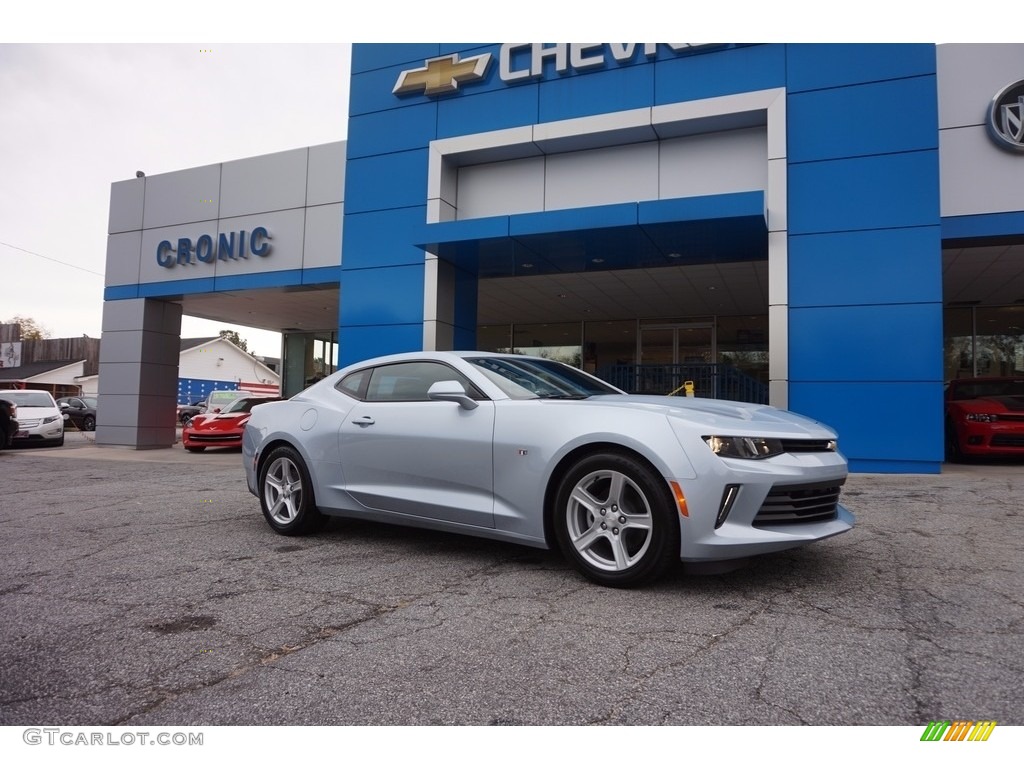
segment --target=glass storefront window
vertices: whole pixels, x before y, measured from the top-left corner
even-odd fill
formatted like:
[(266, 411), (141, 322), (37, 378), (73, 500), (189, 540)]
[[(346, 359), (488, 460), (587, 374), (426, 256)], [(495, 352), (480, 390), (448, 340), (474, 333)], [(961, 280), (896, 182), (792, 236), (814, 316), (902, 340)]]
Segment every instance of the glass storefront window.
[(948, 380), (974, 377), (973, 315), (974, 311), (972, 307), (947, 307), (944, 311), (944, 379)]
[(526, 324), (514, 326), (513, 339), (514, 351), (521, 354), (538, 356), (570, 364), (576, 367), (581, 367), (582, 355), (581, 323)]
[(944, 312), (944, 374), (947, 380), (958, 378), (1024, 376), (1024, 305), (999, 307), (947, 307)]
[(634, 319), (625, 321), (602, 321), (586, 322), (584, 330), (584, 350), (582, 366), (587, 372), (595, 373), (611, 366), (635, 364), (637, 323)]
[(718, 362), (733, 367), (763, 383), (768, 384), (768, 315), (756, 315), (754, 316), (717, 317), (718, 326), (717, 332)]
[(496, 325), (478, 326), (477, 331), (477, 349), (481, 351), (498, 352), (509, 352), (512, 345), (512, 324), (507, 324)]

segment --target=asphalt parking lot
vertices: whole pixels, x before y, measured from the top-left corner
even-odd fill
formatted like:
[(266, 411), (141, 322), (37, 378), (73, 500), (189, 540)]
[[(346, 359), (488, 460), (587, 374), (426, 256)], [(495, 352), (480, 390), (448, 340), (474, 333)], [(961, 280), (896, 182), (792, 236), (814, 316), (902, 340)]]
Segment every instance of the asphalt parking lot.
[(70, 433), (64, 448), (0, 451), (0, 643), (0, 725), (555, 725), (922, 725), (938, 719), (995, 719), (1001, 724), (1024, 724), (1024, 561), (1023, 464), (952, 466), (938, 476), (852, 475), (844, 499), (859, 518), (855, 531), (810, 547), (756, 561), (737, 572), (713, 576), (676, 575), (635, 592), (601, 588), (584, 581), (555, 553), (450, 535), (337, 520), (313, 538), (288, 539), (272, 533), (246, 489), (239, 452), (134, 451), (94, 447), (87, 435)]

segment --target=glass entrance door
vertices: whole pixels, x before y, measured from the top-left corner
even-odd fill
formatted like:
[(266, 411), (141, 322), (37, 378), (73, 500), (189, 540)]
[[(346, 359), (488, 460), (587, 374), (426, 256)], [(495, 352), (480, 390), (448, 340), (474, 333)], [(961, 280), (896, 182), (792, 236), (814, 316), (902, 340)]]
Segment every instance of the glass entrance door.
[(703, 322), (698, 323), (649, 324), (641, 326), (638, 353), (638, 374), (637, 391), (649, 394), (667, 394), (683, 386), (684, 381), (691, 380), (695, 382), (697, 396), (714, 397), (714, 363), (716, 359), (715, 323)]

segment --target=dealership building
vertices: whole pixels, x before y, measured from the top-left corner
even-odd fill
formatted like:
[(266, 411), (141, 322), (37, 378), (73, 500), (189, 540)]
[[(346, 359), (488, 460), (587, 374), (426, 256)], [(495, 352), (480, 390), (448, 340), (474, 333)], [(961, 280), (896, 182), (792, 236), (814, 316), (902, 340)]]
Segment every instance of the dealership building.
[(99, 383), (101, 444), (151, 448), (172, 445), (182, 314), (282, 332), (282, 393), (300, 392), (314, 374), (379, 354), (424, 349), (512, 350), (566, 360), (631, 392), (670, 394), (692, 381), (697, 395), (762, 402), (812, 416), (834, 427), (854, 472), (939, 472), (944, 455), (943, 388), (953, 378), (1024, 373), (1024, 44), (515, 44), (354, 44), (346, 141), (112, 183)]

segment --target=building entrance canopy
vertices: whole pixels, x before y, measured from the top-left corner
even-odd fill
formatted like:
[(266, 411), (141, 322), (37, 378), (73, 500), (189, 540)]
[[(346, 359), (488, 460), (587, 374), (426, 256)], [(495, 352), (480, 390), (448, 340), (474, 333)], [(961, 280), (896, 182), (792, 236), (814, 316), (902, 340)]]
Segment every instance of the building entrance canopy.
[(726, 194), (618, 204), (437, 223), (426, 226), (427, 239), (419, 247), (480, 277), (498, 277), (632, 268), (767, 259), (767, 229), (763, 191)]

